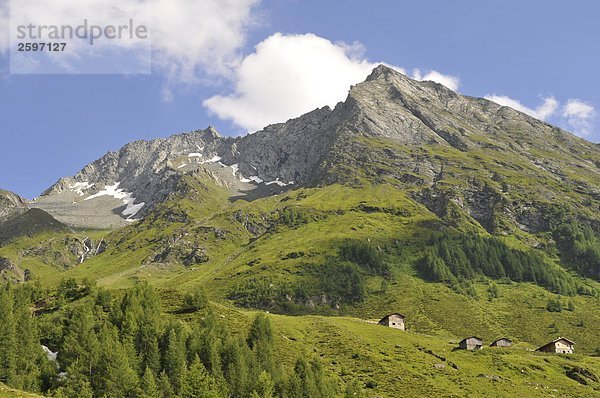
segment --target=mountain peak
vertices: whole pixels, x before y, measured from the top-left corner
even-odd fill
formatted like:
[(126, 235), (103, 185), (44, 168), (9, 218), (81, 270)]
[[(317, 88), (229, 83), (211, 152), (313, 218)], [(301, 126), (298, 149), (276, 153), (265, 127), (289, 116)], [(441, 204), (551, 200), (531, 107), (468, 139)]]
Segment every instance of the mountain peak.
[(396, 76), (401, 75), (399, 76), (406, 77), (402, 73), (389, 66), (384, 64), (381, 64), (376, 67), (373, 70), (366, 80), (367, 81), (377, 80), (383, 78), (390, 76)]

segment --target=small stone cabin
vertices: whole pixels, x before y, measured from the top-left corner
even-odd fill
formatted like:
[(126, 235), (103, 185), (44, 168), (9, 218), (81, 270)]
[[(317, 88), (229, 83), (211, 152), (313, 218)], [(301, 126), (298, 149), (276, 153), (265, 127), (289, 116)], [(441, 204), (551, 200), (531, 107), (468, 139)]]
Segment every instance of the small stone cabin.
[(490, 347), (510, 347), (512, 346), (512, 342), (510, 339), (506, 338), (501, 338), (496, 340), (490, 344)]
[(561, 337), (537, 349), (536, 351), (543, 352), (555, 353), (564, 354), (573, 354), (574, 350), (574, 342), (565, 338)]
[(393, 313), (386, 316), (377, 323), (381, 325), (402, 330), (405, 330), (405, 316), (402, 315), (397, 313)]
[(465, 350), (477, 350), (481, 349), (483, 345), (483, 341), (482, 339), (475, 336), (471, 336), (462, 340), (459, 344), (459, 348)]

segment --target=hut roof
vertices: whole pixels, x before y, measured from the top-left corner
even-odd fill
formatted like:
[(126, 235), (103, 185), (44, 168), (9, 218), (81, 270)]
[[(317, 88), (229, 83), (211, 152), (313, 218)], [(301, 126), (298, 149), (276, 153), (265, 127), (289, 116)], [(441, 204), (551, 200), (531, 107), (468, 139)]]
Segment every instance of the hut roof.
[(468, 337), (467, 337), (462, 340), (461, 339), (461, 343), (469, 339), (476, 339), (482, 342), (483, 342), (483, 339), (476, 336), (470, 336)]
[(404, 315), (397, 313), (392, 313), (390, 314), (389, 314), (382, 318), (380, 321), (390, 317), (391, 316), (396, 315), (404, 319), (405, 317)]
[(572, 345), (574, 345), (576, 344), (572, 341), (568, 339), (563, 337), (560, 337), (542, 346), (535, 351), (537, 351), (554, 344), (562, 340), (563, 341), (565, 341)]

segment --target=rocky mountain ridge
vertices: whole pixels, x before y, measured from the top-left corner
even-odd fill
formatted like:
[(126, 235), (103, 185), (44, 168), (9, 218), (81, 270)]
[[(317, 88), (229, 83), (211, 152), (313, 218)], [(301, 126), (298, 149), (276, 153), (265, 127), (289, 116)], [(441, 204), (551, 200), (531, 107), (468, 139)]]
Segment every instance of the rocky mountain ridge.
[[(500, 189), (492, 189), (480, 178), (469, 178), (461, 153), (485, 173), (510, 188), (506, 179), (521, 170), (531, 171), (549, 181), (568, 184), (596, 203), (600, 198), (600, 189), (572, 172), (581, 170), (597, 179), (600, 175), (600, 152), (597, 146), (555, 127), (512, 109), (487, 100), (458, 94), (438, 83), (415, 81), (385, 66), (378, 66), (365, 81), (352, 87), (346, 100), (332, 109), (324, 107), (283, 123), (271, 125), (255, 133), (236, 138), (220, 136), (214, 127), (150, 141), (136, 141), (89, 164), (74, 176), (61, 179), (31, 205), (47, 211), (61, 221), (74, 226), (117, 227), (144, 216), (158, 203), (166, 199), (182, 176), (201, 169), (210, 172), (217, 184), (231, 189), (231, 197), (253, 199), (281, 192), (292, 187), (325, 185), (338, 182), (356, 184), (363, 179), (401, 185), (416, 191), (412, 195), (438, 215), (446, 213), (449, 205), (463, 208), (483, 224), (493, 224), (493, 209), (507, 194)], [(526, 229), (535, 230), (542, 221), (528, 213), (523, 216), (511, 214), (512, 221)], [(450, 178), (467, 179), (468, 185), (455, 192), (438, 182)], [(560, 193), (553, 191), (531, 192), (540, 200), (548, 201)], [(505, 214), (522, 212), (525, 206), (519, 201), (518, 206), (502, 210)]]

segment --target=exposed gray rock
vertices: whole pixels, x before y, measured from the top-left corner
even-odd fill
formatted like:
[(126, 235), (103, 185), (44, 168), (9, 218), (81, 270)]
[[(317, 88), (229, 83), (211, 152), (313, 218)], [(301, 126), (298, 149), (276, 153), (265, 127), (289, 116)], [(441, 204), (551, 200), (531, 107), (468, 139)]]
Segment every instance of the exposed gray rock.
[[(149, 141), (136, 141), (91, 163), (74, 176), (61, 179), (31, 205), (47, 211), (61, 221), (71, 225), (113, 228), (144, 216), (172, 192), (181, 176), (203, 170), (210, 173), (216, 185), (230, 189), (232, 200), (240, 198), (249, 200), (278, 193), (294, 187), (340, 183), (361, 185), (366, 181), (374, 183), (391, 183), (410, 190), (411, 196), (442, 217), (447, 216), (448, 209), (460, 208), (490, 231), (499, 228), (498, 215), (516, 223), (519, 228), (533, 232), (545, 229), (541, 205), (563, 195), (552, 184), (570, 189), (592, 201), (591, 208), (597, 208), (600, 201), (600, 190), (589, 181), (600, 181), (600, 147), (515, 110), (484, 99), (461, 95), (437, 83), (415, 81), (385, 66), (378, 66), (365, 81), (352, 87), (346, 100), (332, 109), (325, 107), (286, 122), (268, 126), (258, 132), (241, 137), (222, 137), (212, 128)], [(531, 180), (542, 179), (547, 182), (540, 189), (516, 192), (503, 180), (518, 173)], [(467, 182), (475, 174), (486, 183)], [(575, 177), (579, 174), (592, 176), (591, 180)], [(461, 188), (451, 189), (452, 181), (457, 181)], [(523, 198), (528, 196), (532, 204), (524, 205)]]
[(23, 198), (18, 195), (8, 191), (0, 190), (0, 222), (16, 214), (22, 213), (28, 209), (28, 205), (27, 200)]
[(6, 281), (14, 283), (22, 283), (28, 280), (29, 274), (29, 270), (23, 270), (15, 264), (9, 259), (4, 257), (0, 257), (0, 281)]

